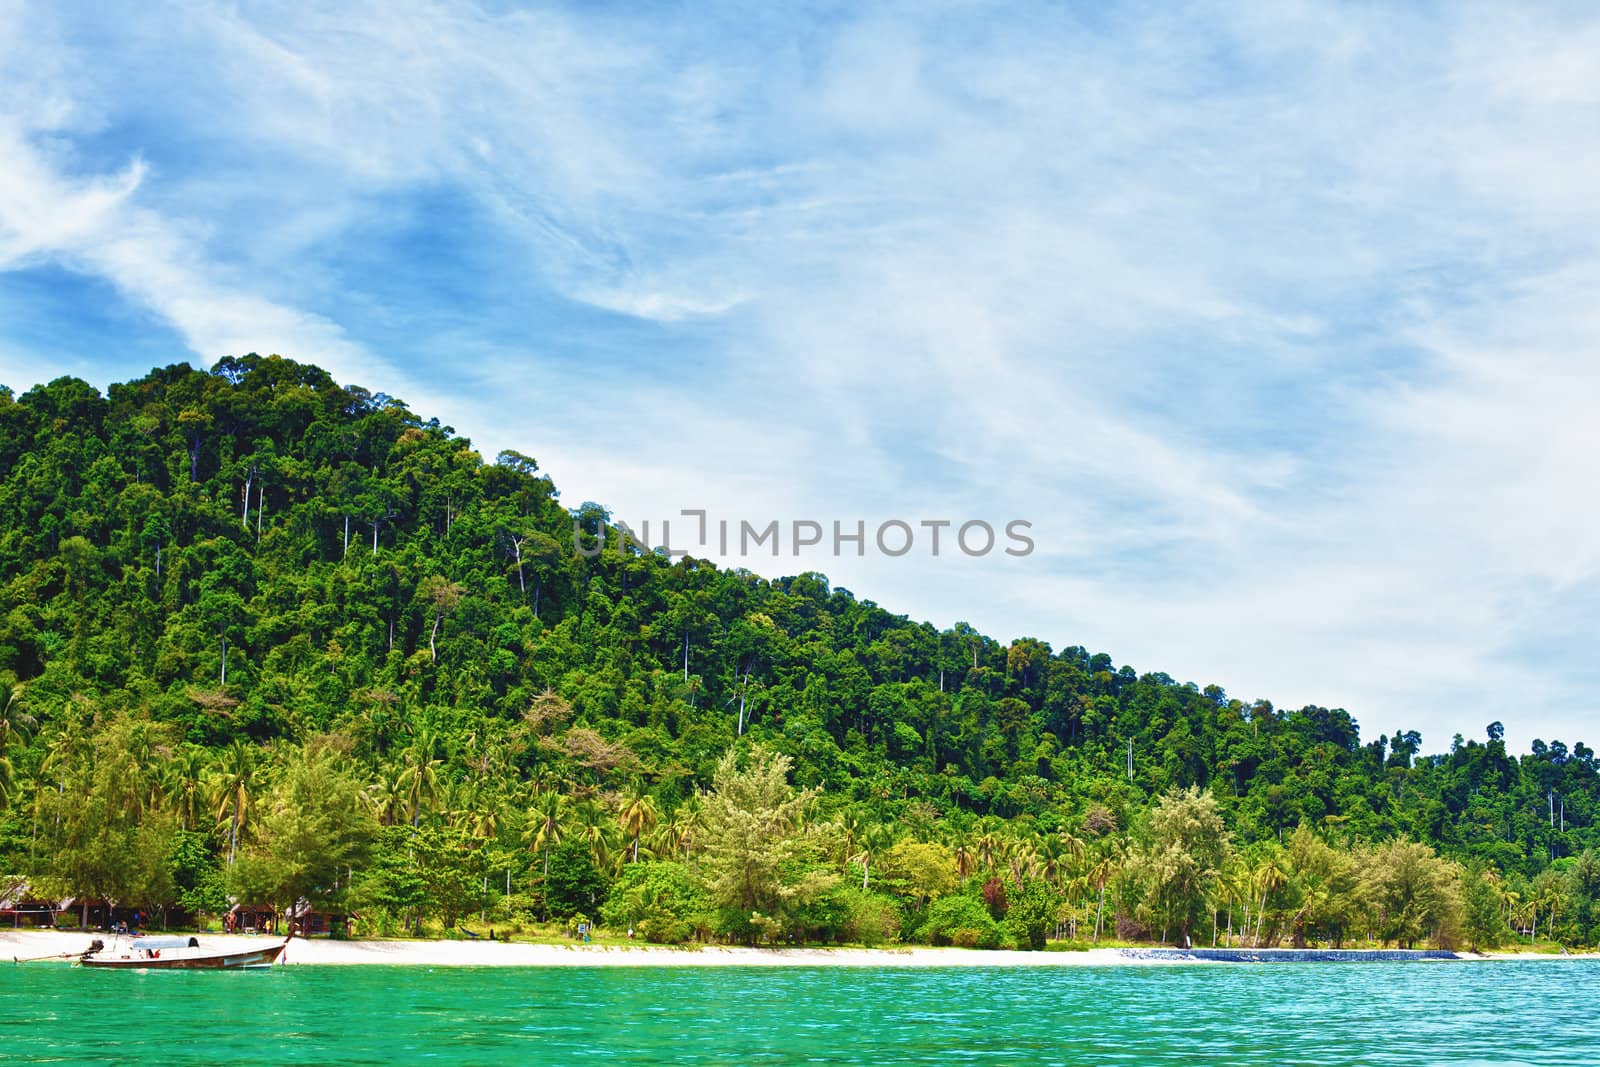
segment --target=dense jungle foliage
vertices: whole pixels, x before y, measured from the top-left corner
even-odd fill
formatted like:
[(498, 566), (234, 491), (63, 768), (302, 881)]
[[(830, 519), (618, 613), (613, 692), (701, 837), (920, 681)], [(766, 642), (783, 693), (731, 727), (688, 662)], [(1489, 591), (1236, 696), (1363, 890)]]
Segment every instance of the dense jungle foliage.
[(566, 507), (531, 457), (507, 451), (487, 463), (464, 438), (391, 397), (341, 385), (315, 367), (253, 354), (202, 371), (176, 364), (107, 391), (65, 377), (0, 403), (0, 868), (33, 891), (216, 914), (229, 900), (353, 906), (380, 929), (446, 926), (490, 912), (503, 922), (582, 915), (668, 941), (710, 937), (1035, 945), (1064, 938), (1501, 944), (1515, 937), (1600, 942), (1600, 779), (1593, 749), (1554, 741), (1510, 754), (1498, 723), (1431, 756), (1412, 730), (1362, 736), (1343, 709), (1283, 709), (1115, 663), (1108, 654), (913, 622), (810, 573), (773, 579), (640, 549), (616, 537), (603, 507)]

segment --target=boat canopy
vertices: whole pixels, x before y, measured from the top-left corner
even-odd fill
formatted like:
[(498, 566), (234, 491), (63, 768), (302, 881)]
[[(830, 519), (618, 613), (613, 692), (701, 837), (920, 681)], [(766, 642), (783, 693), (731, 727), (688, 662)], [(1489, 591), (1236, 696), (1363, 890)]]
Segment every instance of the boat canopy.
[(146, 951), (182, 948), (195, 948), (199, 947), (198, 939), (192, 936), (188, 937), (143, 937), (133, 940), (130, 947), (134, 950), (142, 950)]

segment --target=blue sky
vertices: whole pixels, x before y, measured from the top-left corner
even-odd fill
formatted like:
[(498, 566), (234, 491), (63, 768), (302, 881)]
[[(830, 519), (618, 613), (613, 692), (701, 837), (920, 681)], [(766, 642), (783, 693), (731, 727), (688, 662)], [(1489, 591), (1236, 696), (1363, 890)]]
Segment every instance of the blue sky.
[(1595, 542), (1600, 257), (1600, 21), (1582, 6), (1256, 4), (565, 5), (354, 3), (317, 15), (290, 4), (72, 5), (0, 0), (0, 379), (17, 389), (70, 372), (103, 386), (168, 362), (280, 351), (438, 415), (481, 446), (534, 454), (573, 504), (592, 498), (635, 523), (696, 507), (733, 520), (1030, 519), (1039, 549), (1025, 559), (926, 554), (731, 560), (768, 574), (813, 568), (899, 612), (1111, 652), (1120, 662), (1279, 703), (1347, 706), (1367, 733), (1418, 727), (1433, 750), (1500, 719), (1519, 748), (1535, 736), (1595, 742), (1600, 555)]

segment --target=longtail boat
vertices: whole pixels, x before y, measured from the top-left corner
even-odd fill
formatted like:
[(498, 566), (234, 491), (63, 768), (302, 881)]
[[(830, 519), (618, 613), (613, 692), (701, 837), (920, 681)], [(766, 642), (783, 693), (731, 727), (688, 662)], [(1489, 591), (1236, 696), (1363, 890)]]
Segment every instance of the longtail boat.
[(239, 969), (266, 968), (278, 961), (293, 935), (280, 942), (241, 951), (204, 951), (195, 937), (143, 937), (135, 939), (122, 949), (107, 949), (103, 941), (97, 939), (78, 959), (82, 966), (131, 969)]

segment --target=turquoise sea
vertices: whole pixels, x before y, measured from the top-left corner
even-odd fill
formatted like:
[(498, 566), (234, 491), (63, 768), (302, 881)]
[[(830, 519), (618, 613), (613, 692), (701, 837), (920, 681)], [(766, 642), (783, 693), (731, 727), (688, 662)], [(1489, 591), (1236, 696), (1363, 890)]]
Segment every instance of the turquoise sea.
[(0, 1062), (164, 1064), (1000, 1064), (1433, 1065), (1600, 1064), (1600, 961), (1482, 964), (1300, 964), (1093, 968), (946, 969), (740, 968), (453, 969), (295, 966), (260, 972), (98, 972), (51, 964), (0, 967)]

